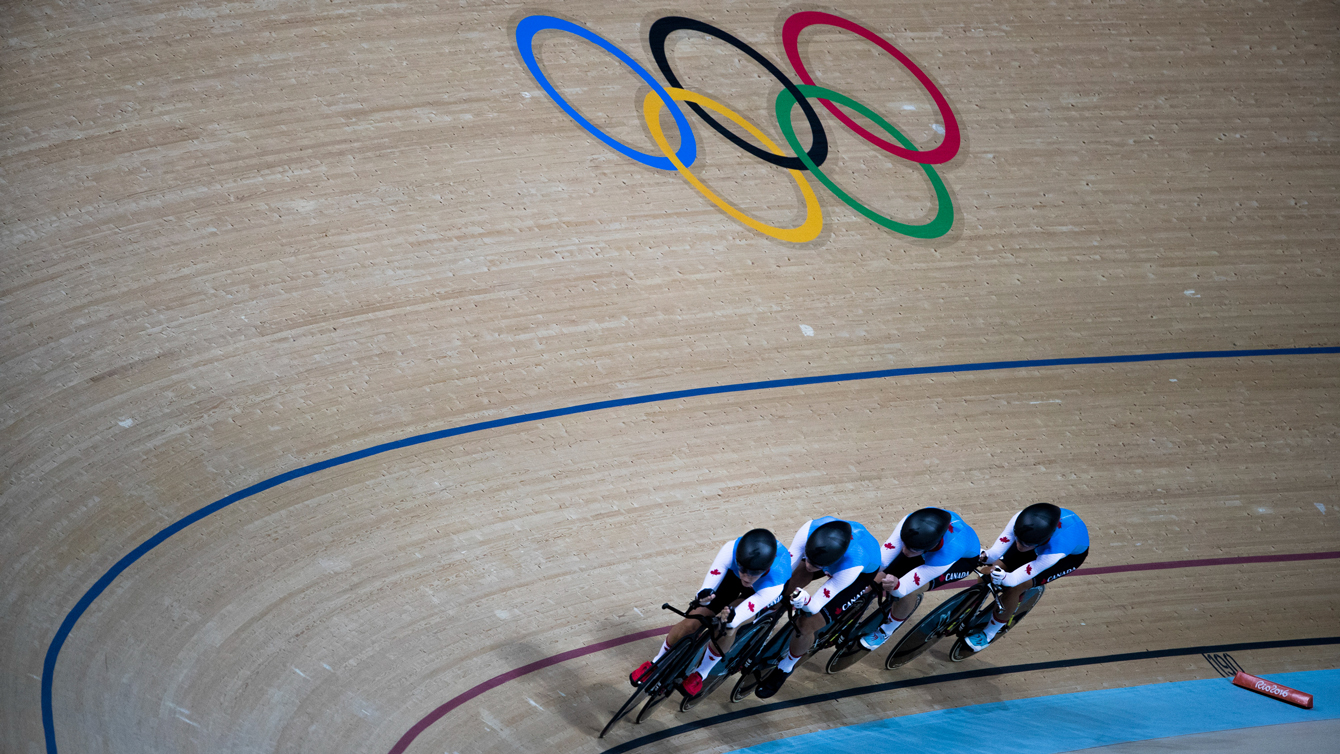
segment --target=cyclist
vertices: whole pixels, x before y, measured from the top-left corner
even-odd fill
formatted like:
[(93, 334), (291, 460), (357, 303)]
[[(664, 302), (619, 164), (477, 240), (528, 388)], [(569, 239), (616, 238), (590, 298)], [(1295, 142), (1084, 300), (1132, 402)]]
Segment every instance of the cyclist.
[(874, 580), (896, 599), (881, 626), (861, 639), (862, 646), (872, 650), (883, 644), (912, 613), (918, 604), (917, 595), (924, 590), (967, 577), (980, 563), (981, 546), (977, 533), (956, 513), (928, 506), (907, 515), (895, 527), (882, 549), (882, 573)]
[[(738, 539), (725, 543), (720, 549), (695, 599), (696, 607), (689, 611), (689, 615), (711, 616), (726, 613), (727, 631), (707, 646), (699, 666), (682, 683), (683, 690), (692, 697), (701, 692), (703, 681), (733, 643), (736, 630), (749, 622), (762, 610), (779, 601), (791, 572), (791, 559), (788, 550), (767, 529), (753, 529)], [(697, 629), (700, 623), (696, 618), (686, 618), (672, 628), (654, 659), (644, 663), (630, 675), (630, 682), (636, 687), (650, 673), (654, 666), (677, 642)]]
[(1089, 537), (1086, 525), (1075, 512), (1047, 503), (1037, 503), (1027, 507), (1013, 517), (990, 549), (983, 552), (981, 572), (990, 574), (992, 581), (1005, 589), (1000, 603), (984, 629), (965, 638), (965, 643), (976, 653), (985, 648), (1012, 617), (1024, 592), (1035, 585), (1042, 585), (1066, 575), (1078, 568), (1088, 556)]
[[(817, 632), (848, 609), (871, 585), (881, 566), (879, 542), (861, 524), (831, 517), (809, 520), (798, 530), (789, 550), (793, 571), (786, 588), (796, 609), (796, 631), (783, 658), (776, 668), (760, 680), (756, 693), (761, 698), (769, 698), (777, 692), (812, 646)], [(803, 588), (821, 573), (829, 579), (813, 597)]]

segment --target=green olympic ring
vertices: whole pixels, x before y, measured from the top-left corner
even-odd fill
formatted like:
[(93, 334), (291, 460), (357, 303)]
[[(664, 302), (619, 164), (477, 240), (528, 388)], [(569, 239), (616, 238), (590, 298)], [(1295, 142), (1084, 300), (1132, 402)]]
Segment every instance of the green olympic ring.
[[(796, 104), (795, 96), (785, 87), (777, 95), (775, 108), (777, 121), (789, 145), (806, 167), (835, 195), (846, 204), (880, 226), (914, 238), (931, 239), (945, 235), (952, 228), (954, 212), (951, 199), (945, 185), (932, 166), (924, 163), (920, 166), (932, 182), (936, 194), (937, 214), (930, 222), (919, 225), (901, 223), (878, 214), (854, 199), (825, 175), (805, 151), (798, 138), (789, 114)], [(819, 86), (801, 84), (797, 86), (802, 95), (836, 102), (854, 110), (875, 123), (907, 149), (919, 151), (911, 141), (872, 109), (841, 93)]]

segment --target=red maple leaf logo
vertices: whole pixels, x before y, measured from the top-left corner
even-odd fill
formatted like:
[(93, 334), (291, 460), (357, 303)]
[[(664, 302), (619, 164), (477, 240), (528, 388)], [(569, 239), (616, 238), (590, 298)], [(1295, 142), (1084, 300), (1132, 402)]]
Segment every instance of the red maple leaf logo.
[(1057, 529), (1063, 528), (1063, 525), (1059, 520), (1057, 524)]
[(893, 544), (889, 542), (885, 542), (884, 547), (887, 549), (895, 549)]
[(919, 585), (921, 582), (919, 576), (919, 574), (914, 573), (913, 576), (914, 584)]
[(1011, 540), (1007, 537), (1001, 537), (999, 541), (1003, 543), (1009, 543)]
[(750, 602), (748, 603), (747, 603), (749, 612), (750, 611), (754, 611), (755, 609), (754, 603)]
[(823, 590), (825, 598), (831, 598), (831, 594), (830, 589), (826, 588)]
[(717, 569), (713, 569), (710, 573), (712, 575), (720, 575), (721, 571)]
[(954, 529), (951, 523), (948, 527), (948, 532), (950, 533), (954, 533)]
[(1027, 575), (1031, 575), (1032, 571), (1031, 565), (1027, 565), (1029, 566), (1026, 566), (1026, 573)]

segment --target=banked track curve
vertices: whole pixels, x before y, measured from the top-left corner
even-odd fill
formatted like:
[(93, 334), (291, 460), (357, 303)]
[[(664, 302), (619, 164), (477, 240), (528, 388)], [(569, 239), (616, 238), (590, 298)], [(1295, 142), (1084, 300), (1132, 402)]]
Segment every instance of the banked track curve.
[(651, 394), (596, 402), (474, 423), (418, 435), (374, 446), (288, 471), (254, 484), (203, 507), (164, 528), (120, 559), (89, 588), (65, 617), (55, 633), (44, 658), (41, 688), (43, 727), (47, 754), (57, 754), (53, 701), (54, 673), (61, 649), (79, 619), (120, 574), (155, 548), (191, 525), (233, 504), (290, 481), (366, 458), (433, 441), (504, 427), (620, 407), (770, 389), (909, 376), (1052, 367), (1215, 359), (1340, 354), (1340, 346), (1176, 352), (1166, 353), (987, 362), (881, 370), (753, 382)]

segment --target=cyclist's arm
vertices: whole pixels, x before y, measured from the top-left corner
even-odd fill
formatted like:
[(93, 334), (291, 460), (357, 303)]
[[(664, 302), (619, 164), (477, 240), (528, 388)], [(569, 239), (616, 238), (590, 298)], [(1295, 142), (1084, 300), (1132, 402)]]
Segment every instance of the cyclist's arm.
[(1002, 582), (1002, 586), (1011, 587), (1026, 582), (1056, 564), (1065, 556), (1061, 553), (1050, 553), (1042, 556), (1009, 573)]
[(1011, 519), (1000, 535), (986, 551), (986, 564), (992, 564), (1000, 560), (1013, 543), (1015, 538), (1014, 533), (1014, 524), (1019, 514), (1017, 512)]
[(899, 579), (899, 586), (891, 593), (893, 597), (898, 598), (905, 597), (946, 572), (954, 563), (943, 565), (922, 565), (909, 572)]
[(812, 519), (805, 522), (798, 530), (789, 548), (792, 568), (794, 570), (804, 555), (806, 543), (814, 520)]
[(777, 601), (780, 597), (784, 588), (785, 584), (778, 584), (764, 589), (752, 595), (736, 608), (734, 619), (730, 622), (729, 627), (733, 629), (738, 627), (755, 616), (759, 612)]
[(727, 542), (719, 551), (703, 582), (701, 589), (706, 589), (714, 591), (719, 587), (733, 558), (733, 548), (734, 540)]
[(901, 531), (907, 516), (904, 516), (897, 524), (894, 528), (892, 533), (881, 549), (881, 553), (882, 569), (887, 568), (902, 550)]
[(816, 615), (830, 600), (844, 589), (854, 583), (857, 578), (862, 574), (862, 568), (859, 564), (833, 574), (811, 599), (803, 611)]

